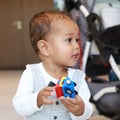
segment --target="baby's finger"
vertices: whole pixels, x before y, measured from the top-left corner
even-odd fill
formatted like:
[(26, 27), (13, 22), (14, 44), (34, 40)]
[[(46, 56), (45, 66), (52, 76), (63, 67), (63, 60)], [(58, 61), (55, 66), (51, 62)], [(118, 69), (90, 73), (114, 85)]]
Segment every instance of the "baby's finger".
[(44, 96), (47, 97), (48, 96), (52, 96), (53, 94), (53, 88), (51, 87), (47, 87), (43, 89), (41, 93), (43, 97)]
[(43, 100), (44, 104), (53, 104), (54, 102), (54, 100), (46, 98)]

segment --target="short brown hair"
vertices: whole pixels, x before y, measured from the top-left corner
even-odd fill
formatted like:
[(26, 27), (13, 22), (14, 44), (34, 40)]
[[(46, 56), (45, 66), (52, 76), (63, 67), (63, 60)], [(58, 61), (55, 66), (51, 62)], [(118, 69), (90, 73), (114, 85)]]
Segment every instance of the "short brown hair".
[(59, 11), (45, 11), (43, 12), (37, 13), (37, 14), (33, 16), (33, 17), (30, 21), (30, 35), (31, 45), (32, 43), (33, 48), (38, 55), (39, 52), (39, 48), (38, 50), (37, 44), (39, 40), (44, 39), (45, 41), (46, 35), (48, 35), (50, 32), (52, 27), (51, 24), (52, 23), (54, 19), (58, 19), (63, 18), (72, 19), (71, 17), (63, 12)]

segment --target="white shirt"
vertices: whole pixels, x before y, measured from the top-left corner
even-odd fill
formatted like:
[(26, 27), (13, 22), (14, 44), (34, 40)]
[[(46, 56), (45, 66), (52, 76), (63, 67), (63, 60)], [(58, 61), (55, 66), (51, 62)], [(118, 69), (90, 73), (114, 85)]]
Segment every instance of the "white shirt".
[[(62, 105), (61, 104), (56, 108), (55, 104), (51, 107), (50, 105), (46, 107), (46, 106), (43, 105), (42, 107), (38, 108), (37, 103), (37, 96), (39, 91), (46, 86), (47, 86), (50, 81), (57, 83), (57, 79), (54, 78), (47, 73), (44, 68), (41, 62), (37, 64), (35, 64), (27, 65), (25, 70), (22, 75), (19, 83), (17, 91), (13, 99), (13, 103), (14, 107), (19, 114), (25, 116), (27, 120), (32, 120), (34, 117), (34, 120), (42, 120), (42, 119), (42, 115), (45, 116), (51, 116), (48, 118), (43, 118), (43, 120), (48, 120), (52, 119), (52, 114), (53, 116), (56, 114), (59, 116), (62, 111), (64, 112), (64, 108), (65, 110), (65, 111), (69, 112), (69, 114), (70, 120), (85, 120), (89, 118), (91, 116), (92, 112), (92, 106), (89, 101), (90, 95), (90, 93), (87, 85), (85, 79), (84, 81), (85, 73), (84, 75), (82, 71), (80, 75), (79, 73), (78, 79), (77, 77), (75, 78), (79, 80), (80, 85), (81, 84), (78, 91), (78, 95), (82, 98), (85, 104), (85, 109), (83, 115), (79, 116), (76, 116), (71, 113)], [(68, 68), (68, 76), (71, 80), (72, 79), (74, 72), (78, 71), (77, 70), (70, 68)], [(55, 113), (57, 109), (58, 112), (61, 108), (62, 108), (61, 112), (59, 112)], [(52, 108), (53, 108), (52, 113), (48, 113), (51, 109)], [(62, 120), (68, 120), (68, 118), (64, 118), (63, 116)], [(41, 118), (38, 119), (36, 116), (37, 116), (41, 117)], [(51, 108), (50, 109), (47, 112), (47, 108)], [(81, 71), (79, 70), (78, 70), (79, 72)], [(60, 118), (58, 117), (58, 119), (57, 120)], [(60, 105), (60, 109), (59, 107)], [(45, 108), (45, 112), (44, 110)], [(43, 114), (42, 112), (43, 110)], [(65, 113), (61, 113), (63, 114)], [(59, 119), (61, 120), (61, 118)]]

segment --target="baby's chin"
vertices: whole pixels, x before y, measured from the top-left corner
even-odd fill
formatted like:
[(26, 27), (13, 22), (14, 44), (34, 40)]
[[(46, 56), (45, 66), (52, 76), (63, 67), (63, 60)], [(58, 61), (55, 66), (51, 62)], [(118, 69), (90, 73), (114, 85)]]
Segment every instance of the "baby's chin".
[(72, 65), (68, 65), (65, 67), (70, 68), (76, 68), (76, 64)]
[(78, 62), (72, 66), (72, 68), (79, 69), (80, 67), (80, 62)]

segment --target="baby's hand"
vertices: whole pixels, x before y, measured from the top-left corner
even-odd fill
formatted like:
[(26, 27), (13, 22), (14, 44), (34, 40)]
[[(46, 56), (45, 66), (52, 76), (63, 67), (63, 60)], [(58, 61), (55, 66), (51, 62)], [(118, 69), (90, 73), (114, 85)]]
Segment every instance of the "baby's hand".
[(76, 96), (74, 99), (68, 97), (68, 98), (61, 97), (60, 99), (63, 105), (72, 113), (77, 116), (79, 116), (83, 114), (84, 112), (84, 103), (82, 99), (77, 95)]
[(52, 104), (55, 102), (52, 100), (47, 98), (50, 96), (52, 96), (52, 93), (54, 89), (54, 87), (48, 87), (48, 86), (44, 88), (38, 93), (37, 99), (37, 103), (38, 107), (39, 107), (44, 104)]

